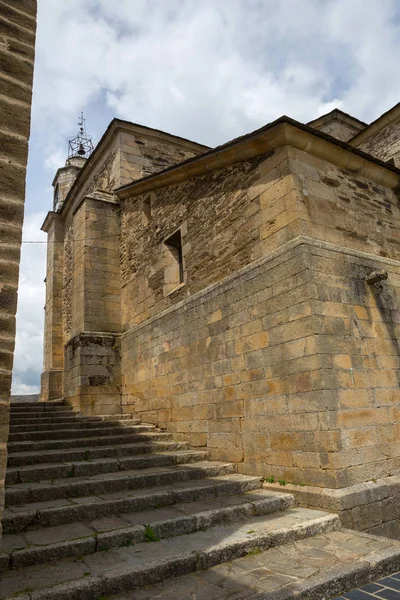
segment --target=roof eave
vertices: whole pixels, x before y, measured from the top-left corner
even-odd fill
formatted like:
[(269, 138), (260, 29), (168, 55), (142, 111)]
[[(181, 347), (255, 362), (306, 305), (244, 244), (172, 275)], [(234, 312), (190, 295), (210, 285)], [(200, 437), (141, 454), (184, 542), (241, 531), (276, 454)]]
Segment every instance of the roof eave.
[(400, 187), (400, 170), (329, 135), (284, 116), (270, 124), (256, 131), (197, 157), (192, 158), (162, 171), (131, 183), (114, 190), (121, 200), (153, 189), (180, 182), (194, 176), (242, 161), (264, 153), (274, 151), (283, 146), (288, 145), (307, 152), (315, 156), (328, 161), (340, 168), (345, 168), (392, 188)]

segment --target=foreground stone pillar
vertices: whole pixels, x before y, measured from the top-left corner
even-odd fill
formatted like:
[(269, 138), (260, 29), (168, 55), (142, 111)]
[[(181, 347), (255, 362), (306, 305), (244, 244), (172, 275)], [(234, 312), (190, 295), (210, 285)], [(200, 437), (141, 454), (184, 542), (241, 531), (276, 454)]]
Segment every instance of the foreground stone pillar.
[(15, 315), (16, 311), (21, 239), (25, 194), (25, 181), (30, 129), (31, 102), (37, 6), (36, 0), (20, 0), (16, 9), (14, 0), (5, 0), (1, 3), (0, 16), (0, 83), (1, 87), (0, 114), (0, 235), (1, 242), (0, 251), (0, 517), (2, 516), (4, 500), (4, 483), (7, 455), (6, 447), (9, 427), (9, 410), (11, 378), (15, 340)]

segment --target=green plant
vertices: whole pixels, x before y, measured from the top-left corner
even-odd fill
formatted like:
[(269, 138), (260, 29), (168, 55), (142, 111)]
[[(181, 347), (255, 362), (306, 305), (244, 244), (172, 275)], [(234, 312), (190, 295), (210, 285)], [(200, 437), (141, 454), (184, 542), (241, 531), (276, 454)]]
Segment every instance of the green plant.
[(156, 533), (153, 529), (148, 523), (145, 527), (145, 538), (147, 542), (155, 542), (159, 541), (159, 538)]
[(90, 572), (86, 572), (82, 575), (85, 577), (86, 577), (90, 576)]
[(287, 482), (285, 480), (281, 479), (278, 480), (279, 485), (283, 486), (287, 486), (286, 485)]
[(255, 533), (255, 530), (250, 530), (246, 533), (249, 534)]
[(275, 479), (273, 475), (268, 476), (270, 477), (265, 478), (265, 481), (268, 483), (275, 483)]
[(253, 556), (257, 555), (261, 553), (261, 548), (257, 547), (256, 547), (247, 552), (247, 556)]

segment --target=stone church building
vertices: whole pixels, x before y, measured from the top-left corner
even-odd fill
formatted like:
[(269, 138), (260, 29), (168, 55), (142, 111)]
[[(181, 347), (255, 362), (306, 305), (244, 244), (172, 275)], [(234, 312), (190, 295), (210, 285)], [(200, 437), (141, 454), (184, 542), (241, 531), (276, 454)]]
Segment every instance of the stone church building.
[(85, 415), (133, 413), (197, 447), (207, 447), (213, 459), (233, 461), (241, 473), (257, 474), (298, 484), (298, 494), (308, 494), (307, 504), (329, 507), (346, 515), (351, 490), (357, 490), (355, 507), (376, 500), (362, 491), (374, 479), (387, 491), (392, 477), (400, 472), (400, 390), (399, 386), (400, 280), (400, 104), (369, 125), (337, 109), (305, 125), (285, 116), (255, 131), (212, 149), (182, 138), (115, 118), (88, 159), (73, 155), (56, 173), (54, 207), (42, 225), (48, 236), (45, 320), (45, 345), (41, 400), (62, 398)]

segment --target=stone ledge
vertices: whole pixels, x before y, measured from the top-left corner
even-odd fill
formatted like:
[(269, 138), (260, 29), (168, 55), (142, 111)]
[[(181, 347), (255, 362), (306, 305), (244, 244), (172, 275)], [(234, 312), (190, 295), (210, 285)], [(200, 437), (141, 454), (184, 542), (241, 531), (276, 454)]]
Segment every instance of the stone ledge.
[(357, 250), (350, 248), (341, 246), (315, 238), (300, 235), (284, 244), (272, 252), (257, 259), (248, 264), (221, 280), (211, 284), (181, 301), (150, 317), (146, 320), (134, 325), (120, 334), (122, 339), (134, 332), (135, 333), (148, 326), (155, 323), (160, 319), (184, 307), (189, 307), (214, 293), (218, 295), (226, 291), (234, 285), (239, 278), (251, 272), (265, 264), (275, 261), (279, 263), (284, 260), (283, 255), (302, 246), (321, 249), (354, 257), (374, 263), (384, 264), (394, 267), (400, 268), (400, 261)]
[(398, 538), (400, 534), (399, 528), (394, 524), (398, 522), (398, 516), (394, 508), (400, 504), (400, 475), (388, 477), (355, 485), (340, 489), (336, 489), (294, 485), (289, 483), (283, 486), (278, 483), (263, 483), (264, 488), (276, 491), (284, 490), (293, 494), (300, 506), (317, 508), (338, 513), (343, 525), (361, 531), (366, 531), (378, 534), (388, 534), (388, 524), (393, 524), (393, 530), (390, 536)]

